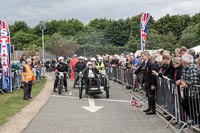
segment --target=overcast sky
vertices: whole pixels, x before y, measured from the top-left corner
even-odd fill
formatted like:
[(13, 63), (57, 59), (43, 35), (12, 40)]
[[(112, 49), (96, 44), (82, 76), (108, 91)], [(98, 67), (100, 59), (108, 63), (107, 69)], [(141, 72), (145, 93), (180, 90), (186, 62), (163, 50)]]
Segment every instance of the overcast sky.
[(0, 12), (0, 19), (5, 20), (8, 24), (12, 24), (16, 21), (25, 21), (28, 25), (32, 27), (36, 26), (39, 22), (43, 20), (45, 21), (67, 19), (76, 18), (86, 24), (91, 20), (95, 18), (103, 18), (112, 19), (116, 20), (121, 18), (125, 19), (144, 12), (149, 12), (156, 20), (165, 15), (168, 14), (172, 15), (177, 14), (186, 14), (193, 15), (196, 13), (200, 12), (200, 0), (5, 0), (0, 0), (1, 5)]

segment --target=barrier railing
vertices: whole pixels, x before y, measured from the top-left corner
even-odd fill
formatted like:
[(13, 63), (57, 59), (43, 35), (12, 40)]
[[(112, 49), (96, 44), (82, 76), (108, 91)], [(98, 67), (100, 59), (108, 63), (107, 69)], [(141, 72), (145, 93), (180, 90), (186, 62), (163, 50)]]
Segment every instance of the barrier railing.
[[(187, 126), (192, 128), (198, 131), (200, 131), (200, 85), (193, 85), (186, 89), (184, 89), (181, 87), (177, 86), (173, 83), (170, 82), (165, 79), (161, 78), (157, 78), (157, 82), (156, 97), (157, 107), (161, 109), (166, 114), (168, 114), (169, 121), (167, 125), (165, 126), (168, 127), (174, 120), (179, 126), (179, 131), (177, 132), (180, 132)], [(134, 82), (133, 76), (133, 72), (135, 72), (131, 69), (124, 69), (124, 68), (120, 66), (118, 67), (108, 67), (107, 69), (107, 73), (110, 78), (116, 81), (118, 81), (127, 86), (133, 87), (133, 80)], [(141, 86), (143, 86), (143, 82), (141, 76), (143, 75), (141, 75), (135, 80), (136, 82), (137, 90), (140, 85), (140, 89), (141, 91)], [(145, 90), (142, 91), (145, 93)]]
[(12, 86), (13, 90), (20, 89), (20, 88), (22, 84), (21, 83), (22, 80), (21, 75), (21, 70), (16, 70), (12, 72)]
[[(12, 76), (11, 74), (12, 78), (12, 90), (17, 90), (21, 88), (22, 84), (22, 71), (20, 70), (12, 70)], [(34, 68), (33, 67), (33, 71), (36, 76), (36, 80), (35, 83), (37, 83), (38, 82), (40, 78), (38, 77), (41, 77), (41, 70)], [(1, 79), (2, 74), (0, 74), (0, 92), (3, 94), (5, 94), (3, 89), (2, 91), (2, 77)], [(45, 74), (45, 70), (43, 70), (44, 72)]]

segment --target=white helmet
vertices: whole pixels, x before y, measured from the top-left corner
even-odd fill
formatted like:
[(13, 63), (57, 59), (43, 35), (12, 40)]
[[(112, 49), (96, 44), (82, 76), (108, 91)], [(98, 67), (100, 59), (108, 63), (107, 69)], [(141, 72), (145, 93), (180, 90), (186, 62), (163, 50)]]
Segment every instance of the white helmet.
[(93, 57), (92, 59), (91, 57), (91, 61), (95, 61), (97, 60)]
[(88, 61), (88, 58), (85, 57), (84, 60), (87, 61)]
[(64, 60), (64, 57), (61, 56), (57, 59), (60, 60)]
[(98, 57), (98, 60), (103, 60), (103, 58), (102, 57)]
[(81, 56), (80, 57), (79, 55), (79, 59), (82, 60), (85, 58)]
[(87, 65), (87, 66), (92, 65), (92, 62), (88, 62)]

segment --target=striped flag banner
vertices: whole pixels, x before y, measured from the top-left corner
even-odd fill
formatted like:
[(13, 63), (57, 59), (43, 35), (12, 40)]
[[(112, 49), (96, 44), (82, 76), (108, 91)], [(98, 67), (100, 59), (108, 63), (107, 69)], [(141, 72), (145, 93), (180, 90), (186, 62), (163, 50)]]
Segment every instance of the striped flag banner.
[(146, 40), (147, 38), (147, 34), (149, 22), (151, 15), (148, 13), (143, 13), (143, 16), (142, 14), (140, 24), (141, 38), (141, 50), (144, 51), (145, 50)]
[(1, 57), (2, 71), (2, 90), (10, 91), (11, 93), (12, 89), (12, 85), (11, 68), (11, 47), (10, 38), (10, 34), (8, 26), (4, 20), (0, 20), (0, 53)]

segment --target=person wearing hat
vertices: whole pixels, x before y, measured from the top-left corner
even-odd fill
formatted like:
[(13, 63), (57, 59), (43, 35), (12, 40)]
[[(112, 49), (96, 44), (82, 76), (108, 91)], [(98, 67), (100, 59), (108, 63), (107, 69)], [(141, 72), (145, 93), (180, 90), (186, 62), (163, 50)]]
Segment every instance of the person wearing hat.
[(79, 78), (79, 73), (81, 72), (87, 67), (85, 62), (84, 61), (84, 57), (80, 56), (79, 59), (79, 60), (75, 65), (74, 71), (75, 73), (75, 79), (73, 84), (73, 88), (75, 88), (75, 86)]
[(78, 61), (77, 55), (75, 53), (74, 56), (71, 60), (70, 63), (71, 73), (71, 75), (70, 79), (73, 80), (74, 80), (74, 73), (75, 75), (74, 71), (75, 65)]

